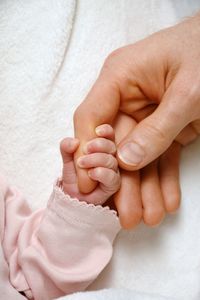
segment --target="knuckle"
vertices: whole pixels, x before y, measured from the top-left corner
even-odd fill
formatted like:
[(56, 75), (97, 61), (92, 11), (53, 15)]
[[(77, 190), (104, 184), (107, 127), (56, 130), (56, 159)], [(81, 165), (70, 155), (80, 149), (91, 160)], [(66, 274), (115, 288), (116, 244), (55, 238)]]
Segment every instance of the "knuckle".
[(77, 126), (80, 122), (80, 126), (84, 126), (82, 125), (86, 123), (85, 122), (86, 115), (88, 112), (88, 111), (85, 106), (83, 101), (76, 109), (73, 115), (73, 118), (74, 126)]
[(76, 121), (78, 120), (81, 115), (81, 106), (78, 106), (75, 111), (73, 116), (73, 120)]
[(178, 95), (178, 99), (182, 99), (181, 106), (186, 109), (185, 110), (186, 113), (191, 115), (191, 119), (196, 119), (194, 118), (199, 117), (200, 111), (199, 98), (200, 100), (200, 85), (199, 83), (200, 77), (198, 74), (195, 78), (193, 73), (193, 75), (188, 75), (188, 73), (185, 75), (176, 83), (175, 88), (175, 95)]
[(98, 167), (96, 168), (95, 169), (96, 177), (99, 178), (103, 178), (105, 176), (104, 172), (104, 168), (102, 167)]
[(97, 167), (92, 170), (94, 171), (92, 171), (96, 178), (97, 177), (98, 178), (102, 176), (102, 168), (101, 167)]
[(106, 167), (111, 169), (115, 167), (114, 166), (113, 156), (110, 154), (107, 155), (106, 163)]
[(184, 97), (185, 98), (189, 100), (194, 101), (198, 99), (199, 102), (200, 92), (199, 78), (198, 80), (194, 79), (188, 80), (188, 76), (181, 81), (180, 81), (177, 87), (178, 91), (178, 93)]
[(123, 52), (123, 48), (119, 48), (117, 49), (116, 49), (109, 54), (105, 60), (104, 65), (104, 67), (111, 66), (109, 65), (113, 63), (113, 61), (114, 61), (123, 55), (124, 51)]
[[(127, 65), (129, 66), (130, 62), (127, 58), (127, 47), (123, 47), (115, 50), (110, 53), (105, 60), (104, 63), (103, 67), (101, 71), (101, 75), (109, 75), (112, 79), (112, 81), (110, 81), (110, 84), (113, 84), (113, 87), (116, 88), (116, 83), (118, 87), (118, 85), (120, 85), (121, 80), (124, 76), (124, 73), (126, 73)], [(126, 65), (126, 68), (123, 67)]]
[(156, 137), (157, 140), (159, 140), (160, 145), (165, 144), (166, 144), (166, 138), (167, 138), (166, 134), (163, 130), (162, 128), (163, 124), (158, 122), (157, 123), (156, 125), (148, 126), (148, 128), (146, 128), (147, 133), (147, 137), (150, 134), (152, 134), (152, 136)]

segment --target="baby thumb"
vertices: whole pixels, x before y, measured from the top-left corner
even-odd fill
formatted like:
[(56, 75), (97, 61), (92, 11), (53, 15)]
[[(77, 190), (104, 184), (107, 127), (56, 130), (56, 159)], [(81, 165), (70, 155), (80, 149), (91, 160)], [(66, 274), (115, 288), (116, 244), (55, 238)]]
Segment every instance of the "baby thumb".
[(172, 106), (169, 102), (162, 102), (153, 113), (142, 121), (122, 140), (118, 146), (117, 154), (119, 162), (120, 167), (127, 170), (136, 170), (141, 168), (145, 166), (154, 160), (158, 157), (168, 148), (179, 133), (187, 124), (190, 120), (187, 120), (187, 113), (183, 113), (183, 109), (176, 105)]

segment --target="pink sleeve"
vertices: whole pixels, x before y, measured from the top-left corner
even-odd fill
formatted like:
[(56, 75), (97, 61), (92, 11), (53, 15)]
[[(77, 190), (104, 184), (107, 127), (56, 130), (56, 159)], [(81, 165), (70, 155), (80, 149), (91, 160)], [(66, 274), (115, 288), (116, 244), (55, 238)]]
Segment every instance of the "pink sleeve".
[(38, 211), (32, 213), (30, 209), (22, 196), (16, 189), (4, 185), (3, 192), (0, 198), (1, 203), (4, 202), (4, 221), (0, 228), (1, 230), (1, 240), (5, 258), (9, 266), (11, 284), (19, 291), (25, 293), (27, 298), (36, 300), (51, 299), (77, 291), (84, 290), (98, 275), (107, 264), (112, 256), (112, 244), (114, 239), (120, 228), (119, 222), (115, 213), (108, 208), (104, 208), (100, 206), (89, 205), (84, 202), (80, 202), (76, 199), (72, 199), (61, 191), (59, 187), (55, 187), (48, 203), (47, 209)]

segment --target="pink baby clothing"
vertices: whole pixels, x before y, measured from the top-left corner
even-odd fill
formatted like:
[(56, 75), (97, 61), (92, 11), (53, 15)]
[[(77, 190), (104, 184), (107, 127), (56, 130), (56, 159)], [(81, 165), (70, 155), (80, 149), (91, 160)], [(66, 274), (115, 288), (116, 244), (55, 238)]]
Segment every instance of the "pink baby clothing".
[(1, 240), (0, 255), (0, 296), (2, 300), (25, 299), (22, 293), (29, 299), (40, 300), (46, 300), (51, 299), (85, 289), (98, 275), (108, 263), (112, 255), (113, 250), (112, 245), (115, 238), (120, 229), (119, 221), (115, 212), (106, 207), (96, 206), (73, 199), (68, 195), (65, 195), (59, 187), (55, 186), (48, 202), (47, 208), (32, 212), (24, 198), (18, 190), (7, 183), (3, 177), (0, 177), (0, 236)]

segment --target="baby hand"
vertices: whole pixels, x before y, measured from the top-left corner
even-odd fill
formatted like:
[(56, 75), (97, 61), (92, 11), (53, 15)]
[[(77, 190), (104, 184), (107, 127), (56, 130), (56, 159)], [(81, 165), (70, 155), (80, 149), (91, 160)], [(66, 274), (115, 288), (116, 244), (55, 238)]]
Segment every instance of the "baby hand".
[(96, 133), (98, 137), (88, 142), (84, 151), (85, 155), (78, 159), (77, 163), (80, 168), (88, 169), (88, 174), (92, 180), (99, 181), (99, 183), (95, 190), (88, 194), (84, 194), (80, 192), (78, 187), (76, 170), (73, 156), (79, 145), (79, 140), (74, 138), (67, 138), (62, 141), (60, 145), (60, 148), (63, 161), (63, 170), (62, 183), (63, 191), (72, 197), (77, 198), (81, 201), (84, 201), (88, 203), (99, 204), (103, 204), (115, 193), (120, 189), (120, 176), (118, 170), (118, 164), (116, 158), (115, 159), (116, 147), (114, 141), (114, 129), (109, 125), (105, 124), (97, 127)]

